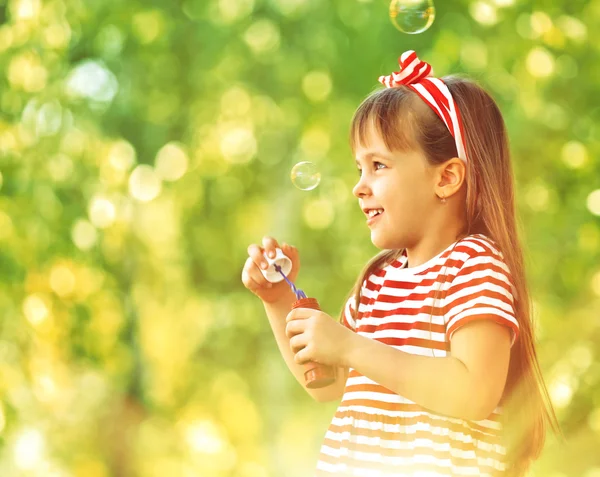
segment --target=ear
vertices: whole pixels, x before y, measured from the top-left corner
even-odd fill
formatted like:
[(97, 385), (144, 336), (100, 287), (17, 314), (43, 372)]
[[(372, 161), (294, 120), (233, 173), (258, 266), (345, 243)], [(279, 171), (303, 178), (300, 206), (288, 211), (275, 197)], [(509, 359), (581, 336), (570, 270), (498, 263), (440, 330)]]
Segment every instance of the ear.
[(460, 158), (454, 157), (436, 167), (434, 190), (436, 195), (441, 198), (449, 198), (458, 192), (465, 181), (466, 175), (466, 165)]

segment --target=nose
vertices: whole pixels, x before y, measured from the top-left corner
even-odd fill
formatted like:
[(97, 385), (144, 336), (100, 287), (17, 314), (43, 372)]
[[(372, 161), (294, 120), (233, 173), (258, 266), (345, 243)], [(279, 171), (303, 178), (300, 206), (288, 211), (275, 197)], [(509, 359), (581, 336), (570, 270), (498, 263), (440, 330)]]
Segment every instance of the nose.
[(367, 174), (362, 174), (359, 179), (358, 183), (354, 187), (352, 193), (358, 198), (362, 197), (371, 193), (370, 187), (367, 181)]

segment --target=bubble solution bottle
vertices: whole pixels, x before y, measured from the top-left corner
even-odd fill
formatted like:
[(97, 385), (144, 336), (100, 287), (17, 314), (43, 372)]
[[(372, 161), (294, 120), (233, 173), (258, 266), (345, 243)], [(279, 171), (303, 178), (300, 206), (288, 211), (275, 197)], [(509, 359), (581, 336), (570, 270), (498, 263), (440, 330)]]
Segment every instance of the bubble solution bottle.
[[(321, 310), (320, 306), (316, 298), (307, 297), (305, 293), (294, 285), (287, 277), (292, 267), (292, 262), (283, 252), (280, 248), (276, 248), (276, 257), (271, 258), (264, 254), (264, 257), (269, 265), (267, 269), (261, 271), (267, 280), (273, 283), (277, 283), (284, 280), (288, 283), (294, 292), (297, 299), (292, 305), (292, 309), (301, 308), (308, 308), (317, 310)], [(305, 384), (308, 389), (315, 389), (325, 387), (334, 383), (336, 378), (335, 368), (330, 366), (315, 362), (308, 362), (303, 364), (304, 370)]]
[[(303, 365), (305, 370), (304, 373), (306, 387), (310, 389), (322, 388), (332, 384), (336, 380), (335, 370), (333, 367), (314, 362), (308, 362)], [(296, 300), (292, 305), (292, 309), (301, 308), (309, 308), (317, 310), (321, 310), (317, 299), (310, 297), (304, 297)]]

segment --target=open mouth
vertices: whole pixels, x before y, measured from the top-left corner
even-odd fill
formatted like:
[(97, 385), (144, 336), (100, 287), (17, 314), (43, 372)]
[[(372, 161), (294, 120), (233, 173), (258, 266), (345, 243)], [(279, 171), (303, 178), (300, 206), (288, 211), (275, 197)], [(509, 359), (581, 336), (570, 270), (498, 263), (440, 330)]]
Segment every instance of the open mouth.
[(384, 209), (371, 209), (366, 212), (367, 218), (367, 224), (369, 225), (373, 223), (384, 213)]

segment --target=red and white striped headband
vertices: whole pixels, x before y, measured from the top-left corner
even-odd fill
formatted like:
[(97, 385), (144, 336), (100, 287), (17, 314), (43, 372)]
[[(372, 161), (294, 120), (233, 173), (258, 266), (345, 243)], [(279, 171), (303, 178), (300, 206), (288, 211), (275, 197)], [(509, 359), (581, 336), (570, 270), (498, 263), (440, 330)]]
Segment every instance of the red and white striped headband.
[(459, 111), (448, 88), (441, 79), (429, 76), (433, 74), (431, 65), (420, 60), (414, 51), (410, 50), (403, 53), (399, 59), (400, 71), (387, 76), (380, 76), (378, 81), (389, 88), (404, 85), (416, 92), (434, 111), (444, 122), (455, 140), (459, 158), (467, 162), (464, 131)]

